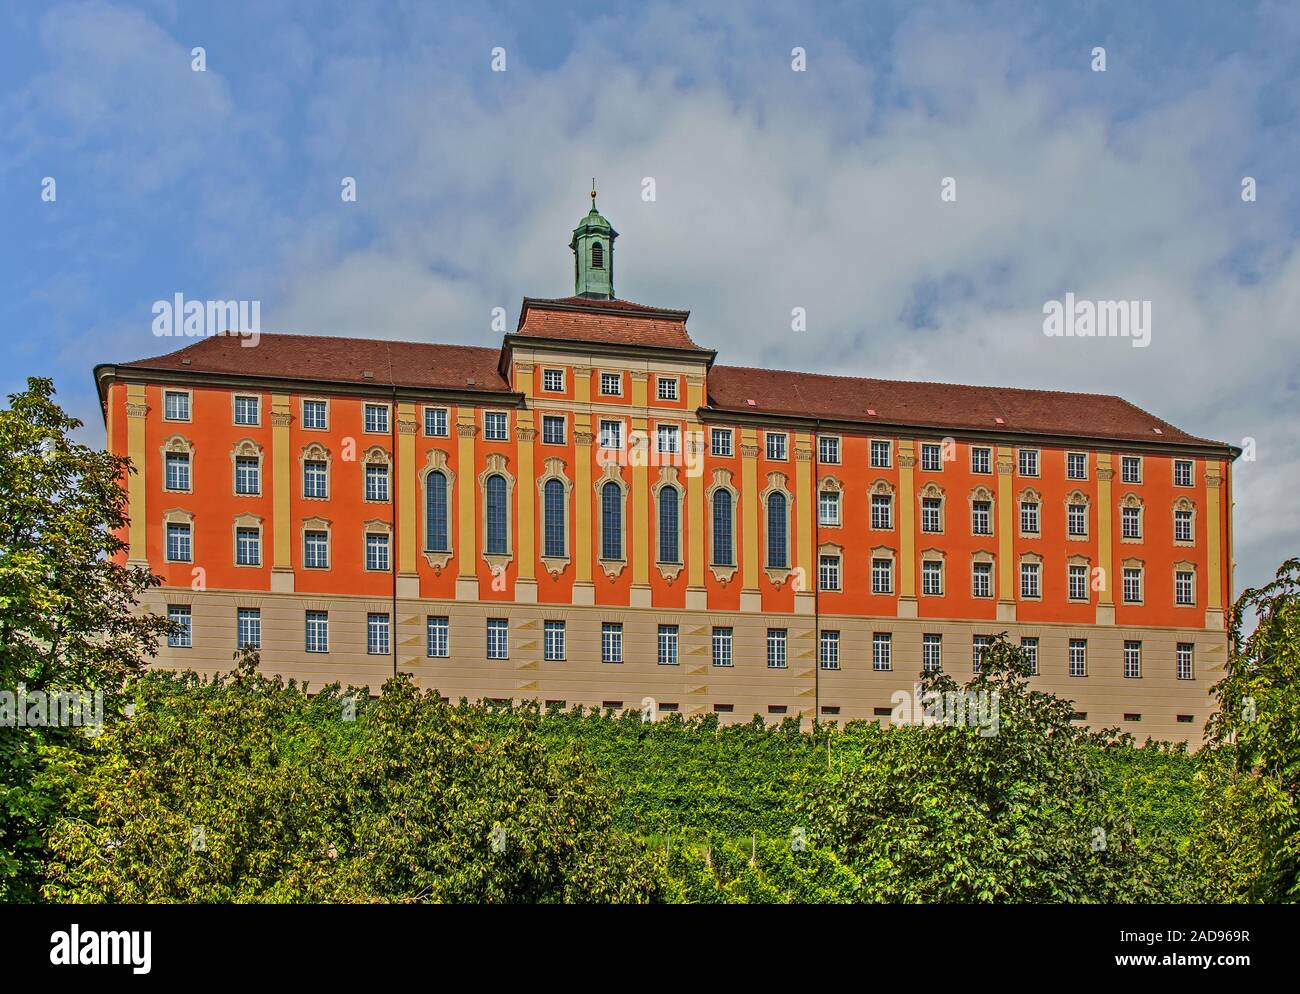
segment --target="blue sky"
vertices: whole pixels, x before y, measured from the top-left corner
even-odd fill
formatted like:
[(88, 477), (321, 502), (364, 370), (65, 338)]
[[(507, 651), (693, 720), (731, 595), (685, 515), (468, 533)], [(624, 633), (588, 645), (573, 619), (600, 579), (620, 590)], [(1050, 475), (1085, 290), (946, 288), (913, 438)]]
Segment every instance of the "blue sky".
[[(1300, 255), (1300, 7), (1294, 4), (719, 4), (573, 4), (207, 4), (0, 4), (6, 29), (0, 40), (0, 266), (0, 389), (10, 393), (30, 374), (53, 375), (63, 401), (102, 440), (90, 367), (169, 350), (150, 330), (153, 301), (173, 297), (261, 300), (263, 329), (496, 345), (491, 309), (572, 290), (568, 233), (584, 211), (589, 178), (598, 177), (601, 208), (619, 229), (617, 291), (626, 299), (692, 309), (691, 332), (729, 363), (1120, 394), (1195, 434), (1256, 445), (1257, 459), (1235, 466), (1237, 586), (1264, 581), (1283, 557), (1300, 551)], [(1136, 350), (1125, 340), (1061, 340), (1042, 335), (1042, 305), (1065, 294), (1153, 302), (1152, 345)], [(807, 309), (808, 331), (790, 332), (791, 308)], [(357, 178), (357, 202), (340, 199), (344, 176)], [(942, 178), (956, 180), (957, 201), (940, 201)], [(1106, 48), (1106, 72), (1090, 70), (1094, 46)], [(193, 47), (205, 48), (207, 72), (191, 71)], [(506, 49), (506, 72), (490, 71), (494, 47)], [(45, 176), (57, 180), (56, 202), (40, 200)], [(791, 71), (793, 48), (806, 49), (807, 71)], [(1241, 200), (1244, 176), (1256, 179), (1257, 200)], [(655, 200), (642, 200), (644, 178), (655, 179)]]

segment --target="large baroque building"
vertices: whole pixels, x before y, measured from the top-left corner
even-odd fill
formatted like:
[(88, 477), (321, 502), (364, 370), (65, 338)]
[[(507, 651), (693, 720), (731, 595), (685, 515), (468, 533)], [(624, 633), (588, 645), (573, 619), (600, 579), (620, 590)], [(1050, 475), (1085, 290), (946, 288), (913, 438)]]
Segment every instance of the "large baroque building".
[(688, 313), (617, 300), (612, 279), (616, 233), (596, 209), (574, 231), (575, 295), (523, 301), (517, 328), (496, 348), (290, 335), (210, 336), (161, 357), (95, 368), (111, 451), (131, 456), (129, 556), (163, 577), (149, 604), (179, 623), (157, 663), (209, 672), (228, 669), (238, 644), (260, 645), (264, 669), (311, 681), (377, 686), (398, 670), (446, 696), (640, 708), (649, 697), (660, 712), (837, 720), (883, 717), (925, 666), (967, 678), (988, 638), (1003, 632), (1035, 654), (1040, 686), (1074, 700), (1079, 721), (1158, 738), (1199, 741), (1211, 687), (1226, 655), (1225, 606), (1231, 597), (1231, 445), (1197, 438), (1115, 396), (884, 380), (723, 366), (686, 331)]

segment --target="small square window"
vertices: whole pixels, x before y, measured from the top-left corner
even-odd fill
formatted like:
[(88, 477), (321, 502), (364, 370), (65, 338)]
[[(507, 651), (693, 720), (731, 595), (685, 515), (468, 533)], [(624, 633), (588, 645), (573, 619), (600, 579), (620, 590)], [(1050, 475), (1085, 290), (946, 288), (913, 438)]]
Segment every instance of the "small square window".
[(548, 368), (543, 370), (543, 390), (547, 392), (559, 393), (564, 391), (565, 387), (565, 377), (563, 369), (556, 369)]
[(490, 441), (508, 441), (508, 418), (505, 412), (485, 412), (484, 417), (484, 439)]
[(600, 394), (604, 396), (622, 396), (622, 374), (605, 372), (600, 374)]
[(164, 419), (170, 421), (190, 421), (190, 396), (187, 392), (179, 391), (166, 391), (164, 395)]
[(233, 400), (234, 406), (234, 424), (245, 426), (257, 426), (260, 422), (260, 398), (256, 396), (236, 395)]
[(389, 434), (389, 410), (387, 405), (366, 403), (364, 409), (364, 432), (371, 433)]
[(445, 408), (439, 408), (429, 407), (424, 409), (424, 434), (429, 437), (447, 437), (449, 433), (449, 411)]
[(678, 379), (674, 377), (659, 377), (657, 380), (657, 399), (661, 401), (678, 401)]

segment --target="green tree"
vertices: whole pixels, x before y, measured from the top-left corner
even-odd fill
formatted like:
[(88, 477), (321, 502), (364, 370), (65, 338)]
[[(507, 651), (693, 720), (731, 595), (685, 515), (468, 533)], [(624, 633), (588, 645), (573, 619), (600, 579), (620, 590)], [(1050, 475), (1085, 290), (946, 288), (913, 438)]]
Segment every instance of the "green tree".
[[(1257, 831), (1260, 851), (1254, 861), (1258, 871), (1248, 884), (1239, 874), (1240, 888), (1249, 899), (1271, 902), (1300, 900), (1300, 559), (1292, 558), (1281, 565), (1273, 581), (1261, 588), (1244, 591), (1231, 613), (1229, 654), (1224, 676), (1213, 689), (1220, 707), (1207, 726), (1207, 738), (1215, 750), (1214, 762), (1228, 761), (1240, 776), (1233, 778), (1213, 769), (1206, 774), (1231, 788), (1225, 796), (1231, 805), (1209, 807), (1205, 814), (1211, 822), (1198, 836), (1207, 846), (1216, 835), (1226, 841), (1233, 838), (1231, 825), (1213, 825), (1232, 809), (1243, 823)], [(1246, 621), (1253, 616), (1257, 625), (1248, 636), (1242, 635)]]
[(832, 850), (863, 879), (860, 900), (900, 902), (1110, 902), (1161, 898), (1132, 828), (1123, 813), (1107, 802), (1092, 758), (1088, 735), (1073, 725), (1073, 703), (1028, 687), (1029, 663), (1001, 637), (984, 654), (980, 673), (962, 688), (944, 674), (922, 674), (921, 691), (980, 703), (984, 727), (959, 720), (881, 730), (865, 743), (864, 757), (813, 789), (800, 806), (807, 819), (811, 844)]
[[(82, 425), (58, 407), (50, 379), (29, 378), (26, 391), (9, 396), (9, 407), (0, 410), (0, 690), (104, 692), (106, 716), (118, 708), (125, 679), (138, 672), (167, 628), (166, 620), (138, 611), (140, 595), (158, 581), (145, 568), (124, 566), (118, 558), (126, 547), (121, 537), (128, 523), (124, 482), (131, 469), (127, 460), (73, 442), (69, 436)], [(26, 901), (36, 896), (44, 830), (59, 799), (33, 787), (42, 769), (41, 747), (49, 743), (86, 741), (79, 730), (16, 726), (0, 727), (0, 901)]]

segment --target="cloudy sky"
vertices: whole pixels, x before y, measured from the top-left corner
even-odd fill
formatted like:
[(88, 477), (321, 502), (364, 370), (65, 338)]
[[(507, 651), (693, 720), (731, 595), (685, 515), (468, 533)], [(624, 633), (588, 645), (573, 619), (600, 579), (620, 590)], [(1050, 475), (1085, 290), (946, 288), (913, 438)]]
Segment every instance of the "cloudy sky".
[[(853, 4), (685, 4), (375, 4), (0, 3), (0, 52), (0, 391), (13, 392), (28, 374), (53, 375), (63, 401), (102, 440), (90, 366), (168, 351), (151, 332), (153, 302), (174, 297), (261, 300), (263, 329), (493, 345), (492, 308), (516, 315), (521, 295), (560, 296), (573, 291), (568, 239), (597, 177), (601, 208), (619, 230), (617, 292), (623, 298), (692, 310), (691, 333), (726, 363), (1120, 394), (1195, 434), (1255, 447), (1256, 459), (1235, 464), (1237, 588), (1263, 581), (1300, 547), (1300, 6), (1291, 3)], [(1065, 295), (1152, 302), (1151, 344), (1043, 336), (1043, 304)], [(790, 331), (794, 307), (806, 308), (807, 331)], [(343, 177), (356, 178), (356, 203), (340, 197)], [(56, 179), (56, 201), (41, 200), (44, 178)], [(194, 47), (203, 47), (207, 71), (193, 71)], [(793, 49), (805, 50), (806, 70), (793, 71)], [(941, 199), (944, 178), (955, 181), (956, 200)], [(1254, 178), (1255, 199), (1243, 199), (1243, 178)]]

